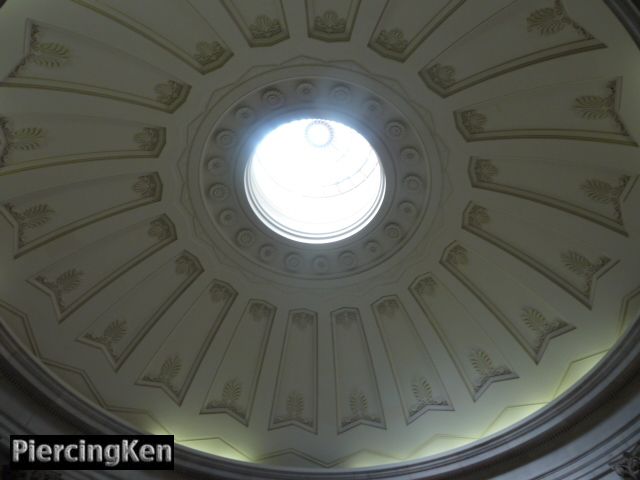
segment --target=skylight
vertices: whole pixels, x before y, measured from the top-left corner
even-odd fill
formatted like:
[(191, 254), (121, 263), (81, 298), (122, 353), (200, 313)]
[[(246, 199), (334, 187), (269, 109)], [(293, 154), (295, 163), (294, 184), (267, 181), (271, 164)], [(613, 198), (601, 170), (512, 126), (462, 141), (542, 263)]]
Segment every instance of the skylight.
[(269, 132), (256, 147), (245, 174), (245, 184), (251, 206), (260, 219), (272, 230), (290, 239), (306, 243), (330, 243), (352, 236), (366, 226), (379, 210), (384, 195), (385, 185), (384, 173), (376, 153), (365, 137), (352, 128), (340, 122), (315, 118), (306, 118), (283, 123)]

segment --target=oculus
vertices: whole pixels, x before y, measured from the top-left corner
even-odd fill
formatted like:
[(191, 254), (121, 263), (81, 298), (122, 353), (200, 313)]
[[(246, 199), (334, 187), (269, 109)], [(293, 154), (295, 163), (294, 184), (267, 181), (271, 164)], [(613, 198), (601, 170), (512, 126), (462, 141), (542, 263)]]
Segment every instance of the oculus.
[(246, 168), (244, 181), (249, 203), (259, 219), (273, 231), (292, 240), (312, 244), (319, 244), (335, 242), (352, 236), (363, 229), (374, 218), (380, 207), (385, 193), (385, 175), (377, 154), (371, 145), (361, 133), (340, 122), (317, 118), (303, 118), (279, 124), (269, 131), (256, 146)]

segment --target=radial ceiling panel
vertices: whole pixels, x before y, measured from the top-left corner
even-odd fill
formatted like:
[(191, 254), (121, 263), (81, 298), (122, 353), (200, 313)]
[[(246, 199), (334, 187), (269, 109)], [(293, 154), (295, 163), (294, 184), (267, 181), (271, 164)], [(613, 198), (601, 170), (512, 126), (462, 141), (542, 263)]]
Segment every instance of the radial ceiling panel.
[[(609, 350), (638, 312), (640, 204), (637, 181), (640, 170), (640, 53), (604, 3), (594, 0), (555, 0), (401, 2), (144, 0), (10, 0), (0, 12), (0, 318), (57, 377), (95, 404), (142, 430), (175, 434), (176, 441), (216, 456), (256, 463), (320, 469), (363, 467), (415, 460), (475, 441), (510, 425), (544, 406), (581, 377), (573, 370)], [(385, 194), (372, 221), (351, 237), (327, 244), (304, 244), (281, 236), (263, 224), (246, 198), (245, 168), (256, 144), (269, 129), (300, 117), (337, 120), (359, 131), (375, 149), (385, 175)]]

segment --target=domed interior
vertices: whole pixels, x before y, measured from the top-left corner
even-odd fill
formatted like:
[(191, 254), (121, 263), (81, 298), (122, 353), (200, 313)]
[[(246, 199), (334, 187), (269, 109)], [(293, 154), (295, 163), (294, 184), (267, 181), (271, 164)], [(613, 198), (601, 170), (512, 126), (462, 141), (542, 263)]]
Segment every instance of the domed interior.
[(8, 0), (0, 13), (0, 320), (37, 362), (94, 407), (143, 432), (173, 434), (176, 442), (220, 460), (322, 472), (416, 462), (478, 442), (513, 428), (563, 395), (606, 355), (640, 312), (640, 194), (638, 189), (640, 122), (640, 51), (611, 10), (600, 0), (503, 0), (492, 2), (433, 0), (343, 1), (211, 0)]

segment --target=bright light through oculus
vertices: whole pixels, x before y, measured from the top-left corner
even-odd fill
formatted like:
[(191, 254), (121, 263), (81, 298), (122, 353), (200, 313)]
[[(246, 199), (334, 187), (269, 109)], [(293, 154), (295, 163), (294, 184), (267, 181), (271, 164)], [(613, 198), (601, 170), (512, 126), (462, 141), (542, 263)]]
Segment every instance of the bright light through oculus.
[(245, 183), (250, 204), (262, 221), (273, 230), (291, 239), (307, 243), (329, 243), (349, 237), (362, 229), (374, 216), (380, 207), (384, 195), (385, 179), (378, 157), (369, 142), (357, 131), (339, 122), (320, 119), (301, 119), (282, 124), (269, 132), (257, 146), (246, 170)]

